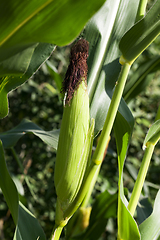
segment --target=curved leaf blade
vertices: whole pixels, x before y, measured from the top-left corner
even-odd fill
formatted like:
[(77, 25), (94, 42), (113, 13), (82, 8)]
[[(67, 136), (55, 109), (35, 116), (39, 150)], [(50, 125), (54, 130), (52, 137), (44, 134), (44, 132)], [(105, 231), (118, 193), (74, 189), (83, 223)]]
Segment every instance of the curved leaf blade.
[[(95, 133), (102, 129), (109, 107), (113, 91), (121, 69), (119, 62), (120, 53), (118, 44), (120, 39), (126, 30), (134, 23), (139, 0), (135, 1), (131, 1), (125, 0), (121, 1), (117, 0), (108, 0), (103, 6), (93, 17), (89, 22), (85, 29), (84, 34), (85, 38), (89, 41), (90, 45), (88, 63), (89, 68), (88, 75), (88, 91), (90, 99), (90, 104), (91, 118), (95, 118)], [(128, 110), (128, 116), (126, 113), (126, 117), (131, 115)], [(128, 118), (126, 120), (130, 121)]]
[(131, 78), (127, 83), (125, 87), (123, 96), (125, 101), (128, 103), (129, 102), (133, 99), (141, 92), (142, 92), (149, 83), (153, 78), (154, 71), (155, 71), (158, 66), (160, 62), (160, 57), (158, 56), (157, 55), (154, 59), (150, 59), (145, 62), (146, 63), (141, 64), (139, 68), (136, 71)]
[(143, 19), (142, 19), (133, 26), (123, 37), (120, 42), (119, 47), (125, 60), (125, 61), (132, 62), (151, 44), (160, 33), (160, 17), (159, 13), (160, 5), (160, 0), (157, 0), (156, 2)]
[(159, 190), (156, 197), (152, 214), (141, 224), (140, 225), (139, 227), (141, 235), (141, 239), (144, 240), (151, 240), (149, 239), (157, 240), (160, 235), (160, 217), (159, 219), (160, 211), (160, 204), (159, 206), (160, 198), (160, 190)]
[(56, 149), (57, 149), (59, 133), (59, 130), (47, 131), (42, 130), (39, 126), (32, 122), (28, 120), (24, 119), (21, 123), (14, 128), (6, 132), (0, 134), (0, 139), (2, 140), (4, 147), (5, 148), (9, 148), (15, 146), (15, 145), (22, 136), (27, 133), (32, 133), (38, 137), (48, 145)]
[(16, 225), (18, 221), (18, 193), (15, 185), (11, 177), (10, 176), (8, 171), (7, 168), (4, 155), (3, 146), (1, 140), (0, 141), (0, 188), (1, 188), (6, 201), (9, 208), (11, 212), (13, 219)]
[(145, 139), (143, 145), (143, 149), (144, 149), (150, 144), (156, 145), (156, 144), (160, 138), (160, 120), (158, 120), (150, 127)]
[[(90, 103), (91, 107), (91, 117), (95, 118), (96, 128), (96, 132), (102, 129), (106, 117), (113, 91), (121, 68), (118, 59), (120, 55), (118, 45), (118, 41), (129, 27), (133, 25), (135, 19), (139, 1), (115, 1), (107, 1), (91, 20), (85, 30), (86, 39), (90, 42), (90, 53), (88, 61), (89, 68), (88, 79), (88, 90), (91, 101)], [(124, 101), (122, 99), (114, 126), (114, 131), (116, 136), (116, 140), (118, 148), (119, 160), (119, 172), (120, 176), (119, 189), (120, 193), (119, 198), (119, 237), (125, 237), (121, 239), (140, 239), (140, 236), (137, 225), (127, 209), (127, 205), (123, 190), (123, 168), (126, 154), (130, 138), (133, 128), (134, 119)], [(127, 227), (125, 230), (124, 222), (127, 221)]]
[(106, 226), (109, 218), (114, 217), (116, 217), (117, 203), (117, 193), (111, 194), (107, 191), (105, 191), (99, 195), (94, 204), (91, 212), (89, 225), (86, 231), (81, 239), (90, 239), (97, 240), (101, 235), (103, 233)]
[(27, 70), (29, 66), (33, 53), (37, 45), (36, 43), (35, 45), (31, 46), (31, 47), (26, 49), (21, 52), (20, 52), (13, 56), (1, 62), (0, 63), (0, 76), (6, 76), (13, 75), (15, 76), (24, 74)]
[(0, 188), (1, 188), (6, 201), (9, 208), (15, 224), (16, 226), (16, 230), (14, 238), (14, 240), (19, 240), (38, 239), (46, 240), (45, 235), (43, 231), (36, 218), (19, 202), (17, 189), (13, 181), (8, 172), (4, 156), (3, 145), (2, 147), (2, 143), (0, 140)]
[(92, 0), (92, 2), (89, 0), (84, 1), (82, 0), (73, 1), (71, 0), (64, 1), (64, 0), (55, 1), (51, 0), (42, 0), (37, 2), (36, 0), (30, 1), (23, 1), (17, 0), (16, 2), (12, 0), (7, 1), (7, 4), (4, 0), (1, 2), (0, 15), (1, 15), (0, 22), (1, 29), (0, 44), (0, 61), (4, 60), (9, 57), (29, 47), (35, 43), (39, 42), (56, 44), (61, 46), (70, 43), (80, 32), (90, 17), (101, 7), (105, 0), (98, 0), (100, 1)]
[(116, 120), (114, 126), (114, 130), (116, 141), (117, 150), (118, 156), (119, 176), (119, 185), (118, 206), (118, 239), (133, 240), (139, 240), (140, 238), (138, 227), (135, 221), (131, 215), (127, 208), (128, 204), (126, 197), (125, 199), (123, 184), (123, 169), (129, 143), (133, 128), (133, 123), (132, 121), (132, 125), (128, 123), (124, 117), (120, 114), (118, 113), (116, 117)]
[(19, 203), (19, 215), (18, 224), (17, 224), (13, 240), (26, 240), (30, 239), (41, 240), (46, 240), (46, 238), (42, 228), (41, 227), (39, 223), (33, 214), (20, 202)]
[[(8, 111), (8, 100), (7, 93), (5, 89), (1, 91), (1, 85), (0, 88), (0, 119), (5, 117), (6, 115), (7, 117)], [(5, 79), (3, 80), (4, 79), (0, 80), (0, 82), (5, 81)], [(2, 82), (1, 84), (3, 84)]]
[[(37, 45), (36, 46), (36, 47), (28, 49), (5, 61), (6, 63), (6, 69), (3, 69), (0, 75), (5, 72), (5, 74), (10, 75), (0, 80), (0, 118), (4, 118), (8, 113), (8, 96), (7, 96), (10, 91), (16, 88), (22, 84), (33, 75), (36, 71), (49, 57), (53, 51), (55, 47), (56, 46), (49, 44), (41, 43)], [(13, 64), (12, 65), (10, 69), (10, 60), (12, 59)], [(21, 64), (20, 59), (23, 62), (22, 64), (23, 66), (22, 68)], [(20, 61), (20, 65), (18, 65), (18, 63)], [(17, 56), (18, 58), (18, 62), (17, 61)]]

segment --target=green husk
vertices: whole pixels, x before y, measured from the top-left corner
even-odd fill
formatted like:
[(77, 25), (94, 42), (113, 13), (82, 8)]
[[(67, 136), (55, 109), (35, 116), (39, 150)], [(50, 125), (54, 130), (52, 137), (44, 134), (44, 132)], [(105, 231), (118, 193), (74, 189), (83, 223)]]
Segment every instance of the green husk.
[(93, 141), (94, 125), (94, 121), (92, 121), (91, 127), (89, 127), (90, 123), (89, 108), (89, 99), (87, 91), (87, 64), (88, 50), (89, 46), (87, 41), (81, 38), (71, 49), (70, 63), (64, 80), (62, 90), (65, 94), (65, 103), (59, 138), (56, 160), (54, 179), (57, 196), (57, 201), (55, 221), (56, 226), (60, 227), (64, 227), (67, 223), (69, 219), (81, 204), (86, 194), (86, 188), (83, 192), (84, 177), (90, 164), (91, 150)]
[(65, 211), (67, 207), (74, 199), (78, 190), (79, 190), (86, 167), (87, 161), (84, 159), (83, 154), (88, 131), (89, 129), (89, 100), (86, 88), (85, 82), (83, 80), (78, 89), (75, 93), (70, 103), (65, 106), (63, 116), (61, 127), (59, 140), (56, 160), (54, 180), (59, 201), (61, 202), (61, 208)]

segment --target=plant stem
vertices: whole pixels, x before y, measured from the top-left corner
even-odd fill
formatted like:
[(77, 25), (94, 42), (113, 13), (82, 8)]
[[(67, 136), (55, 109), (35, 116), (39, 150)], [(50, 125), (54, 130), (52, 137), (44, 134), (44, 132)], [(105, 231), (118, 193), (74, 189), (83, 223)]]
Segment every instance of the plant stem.
[(138, 175), (133, 191), (128, 205), (128, 209), (130, 212), (133, 217), (139, 198), (141, 193), (141, 192), (145, 179), (148, 169), (150, 163), (154, 148), (154, 145), (150, 144), (148, 144), (150, 145), (146, 148), (142, 162)]
[[(85, 196), (85, 197), (81, 205), (81, 207), (86, 207), (88, 203), (93, 190), (95, 184), (97, 180), (98, 175), (100, 170), (101, 165), (98, 165), (98, 169), (99, 168), (96, 172), (96, 174), (94, 174), (94, 175), (91, 182), (88, 190), (86, 195)], [(108, 147), (110, 139), (110, 137), (107, 143), (106, 150), (105, 148), (105, 153), (103, 157), (103, 161), (107, 152)]]
[(140, 0), (140, 1), (137, 13), (136, 17), (136, 21), (134, 22), (136, 22), (142, 19), (144, 16), (145, 15), (147, 2), (149, 0)]
[(50, 239), (51, 240), (59, 240), (61, 233), (63, 229), (63, 227), (61, 226), (57, 226), (55, 223), (55, 225), (52, 232)]
[(119, 105), (123, 92), (126, 81), (130, 68), (130, 64), (126, 63), (125, 63), (122, 68), (118, 81), (115, 88), (111, 102), (107, 115), (99, 141), (93, 156), (93, 162), (95, 162), (95, 164), (99, 164), (102, 162), (104, 153), (106, 148), (107, 143), (112, 129), (114, 122), (118, 109)]

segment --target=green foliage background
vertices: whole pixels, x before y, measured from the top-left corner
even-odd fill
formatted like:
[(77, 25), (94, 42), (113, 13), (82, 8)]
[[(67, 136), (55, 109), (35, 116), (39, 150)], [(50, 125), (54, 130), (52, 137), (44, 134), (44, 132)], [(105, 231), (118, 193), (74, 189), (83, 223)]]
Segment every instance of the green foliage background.
[[(0, 133), (9, 130), (19, 124), (25, 118), (29, 119), (46, 131), (60, 128), (63, 110), (62, 97), (59, 92), (60, 86), (56, 85), (56, 78), (63, 79), (68, 65), (69, 59), (70, 46), (61, 48), (57, 47), (47, 63), (42, 66), (31, 79), (14, 91), (9, 94), (9, 104), (10, 110), (8, 116), (0, 121)], [(23, 175), (18, 165), (11, 149), (5, 149), (5, 155), (9, 171), (19, 190), (19, 198), (23, 203), (36, 217), (45, 231), (47, 239), (49, 237), (53, 227), (55, 210), (56, 197), (53, 180), (55, 158), (56, 154), (54, 149), (45, 144), (38, 138), (31, 134), (27, 134), (20, 139), (14, 148), (23, 165), (29, 181), (30, 187), (26, 184)], [(159, 92), (160, 86), (160, 70), (154, 74), (149, 74), (149, 85), (137, 96), (128, 103), (131, 110), (135, 118), (135, 126), (124, 170), (124, 187), (126, 187), (126, 197), (130, 196), (131, 191), (139, 169), (143, 155), (142, 145), (148, 129), (153, 122), (160, 102)], [(90, 203), (93, 204), (99, 194), (107, 189), (112, 192), (117, 191), (118, 185), (118, 168), (116, 148), (114, 134), (112, 133), (111, 139), (107, 154), (105, 158), (91, 198)], [(160, 185), (159, 169), (160, 161), (159, 143), (157, 143), (144, 187), (141, 203), (148, 206), (146, 214), (150, 215), (157, 191)], [(12, 240), (15, 227), (6, 203), (1, 191), (0, 194), (0, 240)], [(159, 45), (160, 37), (135, 61), (131, 69), (128, 81), (133, 77), (141, 63), (152, 58), (153, 55), (159, 55), (160, 51)], [(116, 219), (110, 219), (104, 232), (99, 240), (107, 239), (112, 240), (116, 239), (117, 227)], [(139, 224), (143, 220), (138, 210), (136, 218)], [(49, 67), (50, 63), (58, 72), (53, 72)], [(98, 140), (98, 135), (94, 142), (95, 147)]]
[[(9, 171), (14, 178), (22, 183), (20, 188), (21, 194), (20, 198), (29, 209), (38, 219), (46, 234), (47, 238), (49, 237), (53, 226), (56, 198), (53, 180), (55, 156), (55, 151), (51, 148), (43, 143), (40, 139), (31, 134), (27, 134), (17, 142), (15, 149), (23, 165), (27, 172), (31, 188), (31, 193), (27, 186), (15, 159), (10, 149), (5, 149), (7, 164)], [(7, 131), (21, 122), (23, 118), (29, 119), (37, 124), (45, 130), (50, 130), (60, 128), (63, 109), (62, 103), (62, 99), (59, 93), (56, 89), (55, 79), (47, 67), (47, 64), (44, 64), (35, 75), (22, 86), (9, 94), (9, 101), (10, 111), (8, 116), (0, 121), (0, 132)], [(124, 186), (130, 190), (132, 189), (140, 164), (143, 155), (142, 144), (148, 128), (153, 122), (158, 107), (160, 103), (159, 91), (160, 87), (160, 71), (153, 75), (149, 84), (146, 89), (131, 101), (129, 105), (135, 118), (135, 125), (133, 134), (124, 171)], [(106, 155), (104, 162), (94, 190), (92, 196), (91, 203), (93, 203), (96, 197), (100, 193), (107, 189), (111, 191), (117, 190), (118, 176), (118, 171), (115, 140), (112, 135), (107, 155)], [(156, 147), (149, 170), (143, 191), (145, 198), (149, 197), (149, 204), (152, 204), (160, 184), (159, 170), (160, 160), (159, 143)], [(2, 194), (0, 191), (0, 239), (10, 240), (13, 236), (14, 228), (14, 224)], [(54, 52), (49, 60), (55, 67), (58, 71), (59, 77), (63, 78), (68, 65), (70, 46), (61, 48), (57, 48)], [(159, 37), (143, 54), (134, 64), (131, 69), (130, 78), (135, 73), (141, 62), (150, 58), (155, 52), (160, 53), (159, 43), (160, 39)], [(111, 218), (101, 239), (116, 239), (116, 221)], [(55, 89), (49, 89), (46, 83), (48, 83)], [(95, 138), (95, 146), (97, 140)]]

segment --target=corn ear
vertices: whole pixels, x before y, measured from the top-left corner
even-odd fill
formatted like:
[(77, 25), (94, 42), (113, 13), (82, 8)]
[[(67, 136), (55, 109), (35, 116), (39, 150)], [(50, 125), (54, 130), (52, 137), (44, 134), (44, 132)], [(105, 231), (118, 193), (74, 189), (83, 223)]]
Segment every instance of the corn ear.
[[(91, 137), (90, 130), (89, 125), (90, 120), (89, 113), (89, 100), (87, 91), (86, 78), (86, 65), (84, 68), (83, 64), (86, 63), (84, 56), (88, 56), (88, 52), (80, 45), (85, 42), (81, 42), (79, 47), (79, 43), (72, 49), (71, 54), (71, 62), (72, 66), (70, 66), (67, 72), (67, 77), (65, 78), (70, 82), (64, 83), (64, 90), (67, 90), (67, 94), (65, 104), (61, 126), (58, 146), (56, 159), (54, 179), (57, 196), (56, 223), (62, 226), (66, 224), (66, 220), (69, 215), (64, 217), (65, 213), (73, 203), (81, 186), (87, 165), (88, 157), (90, 153)], [(75, 78), (79, 75), (80, 76), (75, 82)], [(71, 71), (75, 72), (71, 74)], [(68, 79), (68, 73), (70, 75)]]

